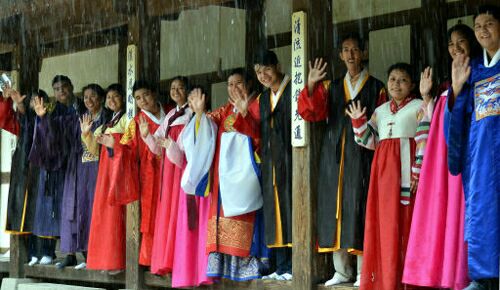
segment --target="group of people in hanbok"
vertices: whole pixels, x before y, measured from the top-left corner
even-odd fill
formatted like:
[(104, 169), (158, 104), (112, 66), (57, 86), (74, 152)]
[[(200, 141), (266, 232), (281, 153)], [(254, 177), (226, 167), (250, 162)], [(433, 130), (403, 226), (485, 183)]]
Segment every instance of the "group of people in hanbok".
[[(139, 200), (141, 242), (138, 262), (158, 275), (171, 275), (173, 287), (189, 287), (212, 284), (223, 278), (238, 281), (261, 279), (292, 280), (292, 215), (291, 78), (283, 73), (275, 52), (264, 50), (256, 54), (252, 70), (234, 69), (227, 78), (228, 103), (208, 111), (209, 98), (201, 87), (191, 86), (186, 77), (175, 77), (170, 84), (170, 97), (175, 106), (160, 105), (156, 87), (144, 80), (136, 80), (132, 91), (139, 113), (130, 120), (125, 112), (125, 93), (119, 84), (110, 85), (106, 90), (94, 83), (82, 88), (82, 97), (75, 97), (70, 78), (60, 75), (53, 78), (54, 100), (40, 89), (23, 96), (15, 90), (5, 86), (0, 101), (0, 128), (19, 136), (13, 159), (6, 230), (14, 234), (31, 234), (29, 265), (54, 263), (56, 238), (60, 238), (60, 250), (67, 255), (55, 265), (60, 269), (70, 266), (119, 273), (125, 269), (126, 229), (126, 205)], [(404, 62), (389, 66), (387, 86), (370, 74), (364, 64), (364, 41), (356, 33), (350, 34), (341, 39), (339, 56), (347, 68), (345, 76), (332, 81), (326, 80), (328, 65), (320, 58), (310, 61), (307, 84), (298, 97), (298, 112), (305, 121), (323, 123), (318, 153), (317, 220), (317, 248), (320, 253), (332, 253), (335, 273), (326, 286), (350, 282), (364, 290), (418, 289), (423, 287), (459, 289), (498, 289), (500, 234), (500, 132), (500, 14), (498, 6), (480, 6), (474, 18), (474, 29), (459, 23), (448, 30), (449, 80), (434, 89), (432, 68), (426, 67), (418, 79), (412, 66)], [(84, 261), (77, 263), (76, 252), (83, 253)]]

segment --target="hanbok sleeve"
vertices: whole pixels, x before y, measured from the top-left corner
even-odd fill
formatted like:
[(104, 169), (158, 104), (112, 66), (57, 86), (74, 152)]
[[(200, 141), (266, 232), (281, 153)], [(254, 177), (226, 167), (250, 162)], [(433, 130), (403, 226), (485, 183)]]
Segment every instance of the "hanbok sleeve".
[(420, 171), (422, 166), (423, 159), (428, 137), (429, 131), (435, 104), (433, 99), (427, 103), (423, 102), (421, 107), (418, 113), (417, 118), (418, 124), (415, 139), (416, 144), (415, 159), (412, 166), (412, 179), (419, 180)]
[(108, 197), (108, 203), (111, 205), (124, 205), (139, 199), (139, 173), (138, 150), (137, 146), (140, 133), (136, 129), (137, 125), (135, 120), (131, 120), (124, 134), (112, 134), (115, 139), (115, 145), (113, 149), (113, 157), (111, 161), (111, 183), (110, 194)]
[(165, 138), (165, 135), (168, 124), (168, 118), (165, 118), (165, 119), (162, 123), (153, 134), (148, 134), (148, 136), (144, 138), (141, 135), (141, 137), (148, 148), (151, 152), (157, 155), (161, 155), (162, 151), (162, 147), (157, 144), (157, 139), (160, 138)]
[(454, 93), (451, 86), (448, 92), (448, 100), (445, 108), (444, 125), (444, 132), (448, 147), (448, 164), (449, 170), (452, 175), (457, 175), (461, 173), (463, 169), (463, 157), (465, 152), (467, 131), (469, 130), (471, 116), (473, 108), (472, 99), (473, 101), (473, 91), (470, 84), (466, 83), (460, 93), (455, 100), (452, 108), (450, 108), (450, 97), (453, 97)]
[(96, 134), (100, 134), (102, 127), (103, 126), (99, 126), (94, 132), (95, 133), (90, 132), (89, 134), (85, 135), (81, 134), (81, 140), (85, 145), (87, 149), (91, 154), (95, 156), (99, 156), (99, 145), (96, 140), (95, 137)]
[(378, 128), (376, 120), (377, 120), (377, 110), (372, 115), (370, 120), (368, 122), (367, 119), (366, 114), (357, 119), (352, 119), (353, 130), (355, 134), (355, 142), (359, 145), (364, 147), (368, 149), (375, 150), (376, 145), (378, 142)]
[(250, 138), (260, 139), (260, 110), (259, 97), (258, 99), (253, 100), (249, 107), (248, 112), (244, 118), (239, 112), (233, 125), (233, 128), (237, 131), (243, 134), (252, 137)]
[(184, 149), (182, 146), (182, 142), (180, 142), (181, 138), (178, 138), (178, 141), (172, 141), (166, 149), (166, 156), (169, 160), (171, 162), (177, 166), (177, 167), (182, 168), (184, 163), (185, 163), (185, 158)]
[(69, 150), (69, 145), (67, 142), (66, 130), (63, 125), (63, 123), (69, 120), (62, 116), (56, 117), (47, 115), (45, 116), (36, 118), (32, 147), (30, 153), (29, 160), (35, 165), (43, 168), (47, 170), (58, 170), (64, 165), (67, 154)]
[(20, 129), (20, 125), (15, 112), (13, 108), (13, 103), (11, 98), (6, 99), (0, 97), (0, 129), (3, 129), (15, 135), (19, 135)]
[(220, 126), (220, 124), (224, 118), (226, 107), (227, 106), (221, 106), (215, 110), (207, 113), (207, 116), (214, 121), (217, 126)]
[(331, 82), (329, 81), (325, 81), (316, 85), (313, 90), (313, 94), (309, 96), (308, 86), (306, 85), (301, 92), (298, 99), (298, 112), (303, 119), (310, 122), (315, 122), (325, 120), (328, 116), (329, 100), (329, 89)]

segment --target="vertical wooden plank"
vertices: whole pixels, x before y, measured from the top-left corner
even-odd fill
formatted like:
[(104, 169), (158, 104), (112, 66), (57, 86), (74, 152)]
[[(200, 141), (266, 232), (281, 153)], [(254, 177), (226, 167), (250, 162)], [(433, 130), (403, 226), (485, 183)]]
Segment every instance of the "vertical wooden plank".
[(10, 240), (10, 254), (9, 273), (9, 277), (14, 278), (24, 278), (24, 265), (27, 260), (28, 250), (28, 244), (26, 235), (11, 235)]

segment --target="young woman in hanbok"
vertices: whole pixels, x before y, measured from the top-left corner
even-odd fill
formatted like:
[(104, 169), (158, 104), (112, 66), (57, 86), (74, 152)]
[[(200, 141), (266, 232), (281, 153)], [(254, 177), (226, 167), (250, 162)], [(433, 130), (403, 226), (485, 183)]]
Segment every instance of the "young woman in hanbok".
[(130, 123), (119, 143), (115, 143), (114, 150), (115, 156), (113, 157), (116, 165), (113, 167), (112, 180), (120, 180), (123, 176), (127, 177), (120, 182), (113, 184), (112, 191), (119, 194), (116, 198), (115, 203), (124, 205), (139, 198), (141, 210), (141, 223), (140, 227), (141, 237), (141, 242), (139, 256), (139, 264), (146, 266), (151, 265), (151, 256), (157, 204), (158, 196), (160, 192), (161, 170), (161, 158), (149, 150), (140, 133), (139, 127), (143, 126), (148, 127), (154, 132), (162, 123), (165, 117), (163, 109), (157, 99), (156, 88), (149, 83), (143, 80), (138, 80), (134, 83), (133, 90), (133, 96), (140, 111)]
[[(465, 203), (461, 176), (454, 176), (450, 174), (447, 162), (447, 148), (444, 132), (444, 114), (450, 82), (445, 82), (445, 91), (440, 93), (435, 102), (434, 112), (430, 111), (428, 116), (424, 116), (420, 124), (417, 137), (427, 139), (424, 156), (417, 156), (417, 171), (421, 164), (419, 184), (417, 191), (413, 216), (404, 269), (403, 282), (409, 284), (428, 287), (462, 289), (468, 284), (467, 265), (467, 253), (464, 238), (464, 225)], [(479, 55), (480, 48), (471, 28), (463, 24), (457, 24), (448, 30), (448, 51), (452, 60), (461, 55), (473, 57)], [(427, 69), (422, 75), (420, 86), (420, 95), (429, 95), (432, 87), (432, 70)]]
[(483, 50), (482, 56), (472, 59), (464, 55), (457, 56), (452, 62), (452, 84), (448, 94), (448, 101), (445, 109), (444, 128), (448, 146), (448, 164), (450, 172), (454, 175), (462, 174), (465, 197), (465, 241), (467, 242), (468, 270), (469, 277), (472, 281), (466, 290), (485, 289), (498, 289), (500, 244), (500, 149), (500, 76), (500, 8), (496, 6), (480, 6), (474, 18), (474, 29), (475, 35)]
[(398, 63), (389, 67), (387, 88), (392, 99), (376, 108), (370, 119), (366, 118), (366, 109), (358, 102), (352, 102), (346, 112), (351, 117), (356, 141), (360, 145), (376, 151), (372, 163), (367, 203), (364, 245), (364, 259), (361, 276), (361, 289), (392, 290), (407, 288), (401, 282), (406, 248), (410, 227), (417, 180), (411, 177), (411, 168), (414, 163), (417, 146), (415, 139), (418, 125), (426, 110), (427, 97), (424, 103), (412, 93), (415, 86), (411, 66), (403, 63)]
[[(175, 231), (174, 249), (172, 265), (172, 287), (194, 287), (213, 283), (206, 273), (208, 255), (206, 249), (208, 215), (210, 207), (209, 184), (209, 173), (215, 149), (213, 142), (216, 137), (216, 126), (204, 115), (189, 120), (177, 137), (175, 142), (171, 137), (159, 141), (165, 149), (167, 158), (176, 166), (182, 168), (182, 173), (178, 196), (177, 221)], [(201, 88), (195, 88), (188, 98), (190, 110), (188, 115), (191, 115), (193, 94), (202, 95)]]
[(125, 206), (115, 203), (116, 197), (120, 194), (114, 191), (113, 184), (131, 177), (121, 176), (122, 180), (115, 180), (111, 179), (111, 173), (117, 165), (113, 161), (114, 152), (113, 148), (115, 144), (119, 142), (126, 128), (127, 120), (125, 112), (125, 96), (122, 88), (118, 83), (108, 87), (106, 98), (106, 107), (114, 113), (111, 120), (105, 124), (100, 126), (92, 132), (92, 119), (90, 115), (84, 115), (81, 124), (81, 137), (89, 152), (95, 155), (99, 155), (99, 166), (95, 190), (88, 246), (87, 268), (97, 270), (119, 271), (125, 269)]
[(183, 77), (175, 77), (170, 84), (170, 97), (176, 103), (176, 107), (168, 112), (162, 123), (158, 127), (154, 128), (149, 125), (144, 118), (139, 118), (139, 126), (141, 137), (150, 152), (161, 159), (161, 166), (158, 170), (160, 180), (158, 182), (158, 200), (156, 204), (156, 209), (155, 222), (153, 230), (154, 233), (152, 242), (151, 263), (151, 272), (156, 274), (163, 275), (172, 272), (174, 252), (175, 248), (178, 202), (180, 187), (180, 182), (184, 166), (184, 164), (176, 164), (170, 159), (172, 151), (175, 145), (170, 143), (177, 142), (180, 133), (184, 127), (190, 120), (192, 113), (191, 109), (187, 105), (187, 79)]
[[(253, 90), (254, 80), (251, 75), (243, 69), (236, 69), (229, 74), (227, 85), (230, 102), (206, 115), (218, 126), (217, 140), (214, 140), (216, 146), (215, 157), (212, 167), (211, 204), (208, 225), (207, 251), (209, 254), (207, 274), (213, 278), (225, 278), (237, 281), (242, 281), (261, 278), (260, 270), (265, 267), (260, 258), (266, 248), (264, 240), (257, 239), (263, 237), (262, 214), (259, 210), (263, 204), (260, 180), (260, 169), (257, 163), (257, 149), (259, 140), (239, 133), (233, 127), (238, 112), (235, 103), (243, 99), (249, 103), (255, 101), (256, 94)], [(205, 110), (204, 102), (194, 102), (203, 106), (193, 108), (199, 117)]]

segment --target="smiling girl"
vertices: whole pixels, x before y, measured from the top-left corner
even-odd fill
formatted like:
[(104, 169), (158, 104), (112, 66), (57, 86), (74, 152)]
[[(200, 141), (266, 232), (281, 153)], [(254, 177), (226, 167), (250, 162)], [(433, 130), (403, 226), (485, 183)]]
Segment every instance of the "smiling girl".
[(416, 180), (411, 178), (411, 170), (416, 150), (415, 137), (419, 121), (425, 113), (423, 107), (422, 100), (416, 98), (412, 92), (415, 86), (414, 79), (411, 74), (412, 68), (409, 64), (398, 63), (391, 66), (388, 71), (388, 82), (387, 86), (392, 99), (377, 108), (368, 122), (366, 115), (366, 108), (362, 108), (359, 102), (350, 103), (347, 113), (351, 118), (356, 141), (360, 145), (375, 151), (371, 171), (366, 213), (364, 248), (364, 259), (361, 276), (361, 289), (382, 289), (386, 290), (399, 289), (403, 287), (401, 281), (405, 252), (411, 221)]

